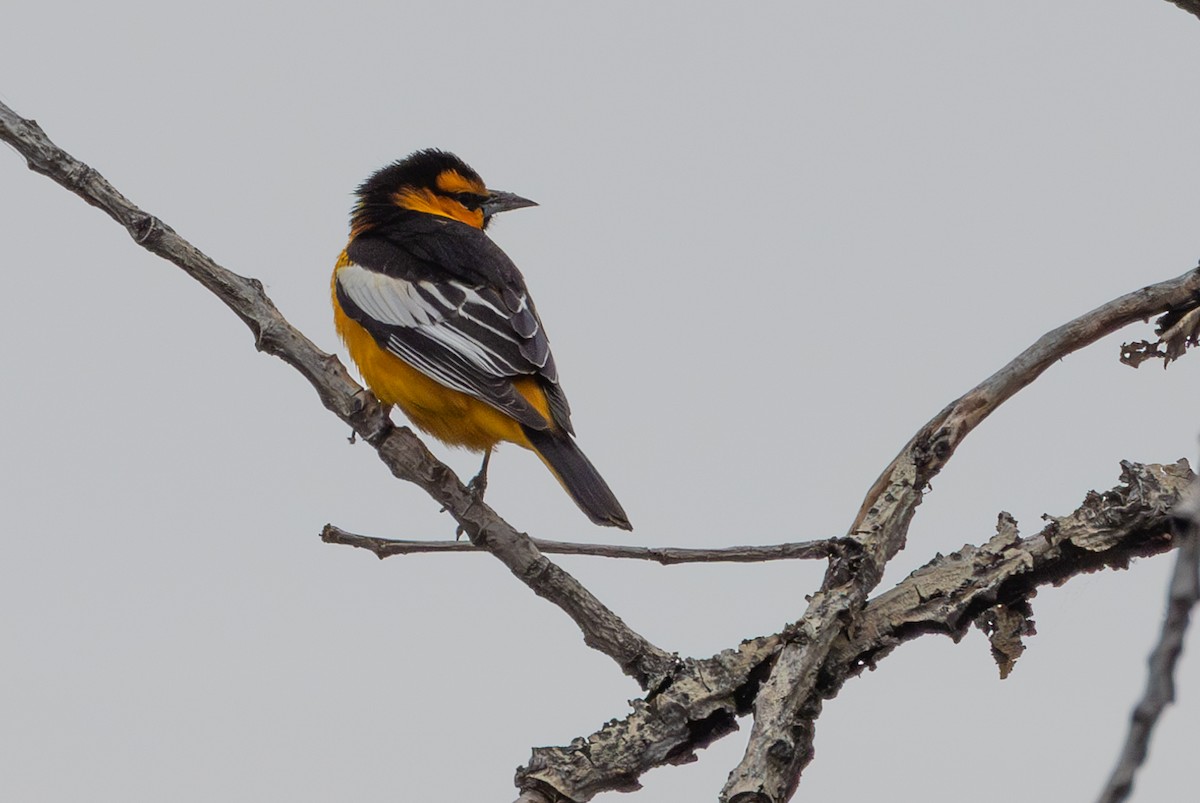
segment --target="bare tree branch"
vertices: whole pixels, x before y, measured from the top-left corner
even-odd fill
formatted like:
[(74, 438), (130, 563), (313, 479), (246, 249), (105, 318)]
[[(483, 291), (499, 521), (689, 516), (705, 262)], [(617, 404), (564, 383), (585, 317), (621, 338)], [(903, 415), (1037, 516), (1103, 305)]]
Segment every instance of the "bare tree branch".
[[(852, 625), (833, 642), (809, 706), (814, 719), (825, 699), (835, 696), (846, 680), (877, 664), (900, 644), (930, 633), (941, 633), (959, 641), (980, 614), (996, 606), (1019, 611), (1041, 585), (1060, 585), (1073, 577), (1108, 567), (1124, 568), (1133, 557), (1162, 553), (1173, 547), (1170, 511), (1194, 477), (1185, 461), (1172, 465), (1122, 464), (1121, 484), (1105, 493), (1089, 493), (1081, 506), (1067, 517), (1055, 518), (1038, 534), (1022, 540), (1010, 518), (1003, 513), (997, 535), (980, 547), (966, 546), (953, 554), (937, 558), (888, 591), (871, 600)], [(566, 746), (535, 748), (528, 766), (517, 771), (518, 787), (541, 790), (549, 800), (583, 803), (603, 791), (637, 789), (637, 779), (650, 768), (692, 760), (695, 751), (737, 728), (736, 718), (747, 712), (759, 685), (794, 632), (787, 632), (752, 640), (707, 659), (686, 659), (669, 687), (633, 703), (632, 714)]]
[(1200, 269), (1194, 269), (1176, 278), (1139, 289), (1105, 304), (1044, 335), (1004, 367), (939, 413), (916, 434), (871, 488), (852, 527), (851, 536), (861, 539), (862, 551), (834, 558), (819, 591), (812, 596), (804, 617), (794, 624), (795, 637), (787, 643), (755, 702), (754, 724), (745, 754), (722, 791), (721, 799), (730, 803), (781, 803), (793, 795), (801, 772), (811, 758), (813, 719), (804, 711), (810, 711), (814, 686), (833, 642), (881, 578), (887, 562), (904, 546), (910, 522), (927, 486), (949, 460), (965, 437), (994, 410), (1065, 356), (1129, 324), (1190, 303), (1200, 291)]
[[(592, 544), (553, 541), (533, 538), (532, 542), (542, 553), (577, 555), (655, 561), (664, 565), (691, 563), (732, 562), (758, 562), (795, 559), (827, 559), (836, 549), (836, 541), (814, 541), (755, 546), (738, 546), (714, 549), (630, 546), (626, 545)], [(327, 543), (340, 544), (368, 550), (381, 559), (396, 555), (423, 553), (476, 553), (481, 551), (471, 542), (384, 539), (349, 532), (328, 523), (322, 530), (322, 540)]]
[(181, 268), (211, 291), (243, 320), (255, 335), (257, 348), (292, 365), (311, 383), (326, 406), (376, 449), (381, 459), (396, 477), (419, 485), (454, 517), (474, 544), (498, 557), (519, 580), (566, 612), (583, 631), (586, 644), (610, 656), (645, 689), (662, 680), (675, 667), (675, 657), (638, 635), (573, 577), (540, 553), (527, 536), (515, 530), (486, 504), (475, 499), (447, 466), (435, 459), (410, 429), (395, 427), (373, 395), (354, 382), (336, 356), (326, 354), (286, 321), (256, 280), (237, 275), (221, 267), (155, 217), (135, 206), (94, 170), (57, 147), (33, 120), (26, 120), (0, 102), (0, 137), (25, 157), (31, 170), (47, 176), (122, 224), (138, 244)]
[[(1006, 512), (999, 515), (996, 535), (981, 547), (967, 546), (952, 554), (935, 559), (886, 592), (872, 599), (832, 652), (826, 670), (832, 678), (858, 664), (858, 672), (881, 659), (898, 645), (929, 632), (940, 632), (959, 640), (982, 613), (1000, 605), (1013, 611), (1028, 603), (1039, 586), (1063, 584), (1074, 577), (1107, 568), (1124, 569), (1133, 558), (1162, 553), (1180, 544), (1172, 530), (1173, 510), (1195, 477), (1186, 461), (1165, 465), (1122, 462), (1120, 484), (1105, 493), (1088, 492), (1082, 505), (1067, 517), (1045, 517), (1050, 521), (1038, 534), (1020, 539), (1015, 522)], [(829, 683), (825, 693), (836, 690)]]
[(1133, 788), (1134, 776), (1146, 757), (1152, 732), (1165, 707), (1174, 700), (1174, 669), (1182, 650), (1192, 608), (1200, 601), (1200, 480), (1196, 480), (1175, 510), (1175, 520), (1178, 530), (1179, 550), (1168, 593), (1167, 611), (1159, 641), (1150, 656), (1147, 686), (1132, 715), (1129, 732), (1115, 768), (1099, 798), (1099, 803), (1118, 803), (1127, 799)]

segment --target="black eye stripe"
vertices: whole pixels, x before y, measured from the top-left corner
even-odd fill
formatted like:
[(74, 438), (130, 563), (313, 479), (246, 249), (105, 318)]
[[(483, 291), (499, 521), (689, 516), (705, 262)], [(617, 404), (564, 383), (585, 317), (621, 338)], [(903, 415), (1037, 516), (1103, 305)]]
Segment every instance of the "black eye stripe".
[(456, 193), (449, 193), (449, 196), (469, 209), (473, 211), (478, 210), (486, 200), (486, 196), (469, 192), (458, 192)]

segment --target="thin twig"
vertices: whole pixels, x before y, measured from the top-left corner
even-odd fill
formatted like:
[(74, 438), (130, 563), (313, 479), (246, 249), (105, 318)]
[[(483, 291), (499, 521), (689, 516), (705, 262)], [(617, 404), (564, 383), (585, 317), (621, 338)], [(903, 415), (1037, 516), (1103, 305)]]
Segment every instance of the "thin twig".
[(935, 416), (913, 438), (885, 470), (868, 493), (850, 532), (862, 542), (861, 553), (849, 551), (834, 557), (820, 589), (812, 596), (804, 616), (793, 625), (794, 639), (786, 645), (755, 700), (754, 723), (744, 757), (732, 772), (720, 798), (725, 803), (782, 803), (794, 794), (802, 770), (812, 758), (813, 722), (820, 708), (813, 705), (813, 690), (833, 642), (853, 618), (881, 578), (887, 563), (904, 546), (910, 523), (930, 481), (940, 472), (968, 434), (992, 412), (1062, 358), (1125, 326), (1190, 302), (1200, 290), (1200, 268), (1177, 277), (1121, 296), (1044, 335), (1012, 361)]
[(517, 531), (485, 503), (476, 499), (448, 467), (436, 459), (409, 429), (395, 427), (374, 396), (355, 383), (337, 357), (323, 352), (285, 319), (265, 293), (261, 283), (223, 268), (159, 220), (135, 206), (94, 170), (56, 146), (33, 120), (25, 119), (0, 102), (0, 140), (10, 143), (26, 160), (30, 169), (46, 176), (98, 208), (125, 227), (137, 244), (174, 264), (211, 291), (244, 321), (255, 335), (257, 349), (281, 358), (309, 380), (325, 405), (371, 445), (396, 477), (419, 485), (453, 516), (473, 543), (499, 558), (519, 580), (566, 612), (581, 629), (586, 643), (612, 658), (645, 688), (655, 685), (673, 670), (676, 658), (636, 633), (573, 577), (543, 555), (524, 534)]
[(1113, 772), (1099, 798), (1099, 803), (1118, 803), (1127, 799), (1132, 790), (1135, 775), (1147, 756), (1150, 738), (1160, 716), (1175, 695), (1174, 672), (1177, 661), (1181, 654), (1192, 608), (1200, 601), (1200, 479), (1191, 486), (1189, 496), (1175, 509), (1179, 545), (1177, 558), (1168, 593), (1167, 611), (1160, 638), (1148, 660), (1149, 668), (1146, 688), (1132, 715), (1128, 735)]
[[(654, 561), (664, 565), (721, 562), (760, 562), (780, 560), (828, 558), (836, 548), (836, 541), (814, 541), (755, 546), (738, 546), (714, 549), (658, 547), (563, 542), (533, 538), (533, 543), (543, 553), (587, 556)], [(381, 559), (396, 555), (423, 553), (479, 553), (480, 549), (468, 541), (439, 541), (388, 539), (352, 533), (328, 523), (321, 532), (323, 542), (346, 545), (368, 550)]]

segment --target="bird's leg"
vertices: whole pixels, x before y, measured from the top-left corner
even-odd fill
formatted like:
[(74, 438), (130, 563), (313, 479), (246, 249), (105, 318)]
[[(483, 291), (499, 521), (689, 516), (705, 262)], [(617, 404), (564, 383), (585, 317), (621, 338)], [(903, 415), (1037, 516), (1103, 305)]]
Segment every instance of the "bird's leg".
[(476, 476), (470, 480), (467, 486), (468, 490), (477, 501), (482, 501), (487, 485), (487, 471), (492, 451), (492, 447), (485, 448), (482, 464), (480, 469)]
[[(470, 480), (467, 485), (467, 489), (473, 500), (474, 501), (482, 501), (487, 485), (487, 470), (492, 450), (492, 446), (485, 449), (484, 456), (481, 467), (477, 475)], [(456, 540), (460, 539), (466, 532), (460, 524), (456, 529)]]

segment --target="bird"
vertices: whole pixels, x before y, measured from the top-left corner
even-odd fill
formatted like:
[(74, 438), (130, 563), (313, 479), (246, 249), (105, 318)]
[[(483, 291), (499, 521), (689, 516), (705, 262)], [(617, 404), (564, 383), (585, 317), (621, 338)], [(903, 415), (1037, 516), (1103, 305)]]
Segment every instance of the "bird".
[(383, 405), (396, 405), (417, 428), (446, 444), (483, 453), (482, 467), (468, 488), (482, 499), (492, 450), (502, 441), (533, 450), (592, 523), (632, 530), (627, 515), (604, 479), (576, 444), (569, 407), (543, 325), (519, 268), (485, 233), (495, 214), (538, 205), (514, 193), (489, 189), (475, 170), (449, 151), (422, 149), (373, 173), (357, 189), (348, 243), (337, 259), (331, 283), (335, 328), (367, 385)]

